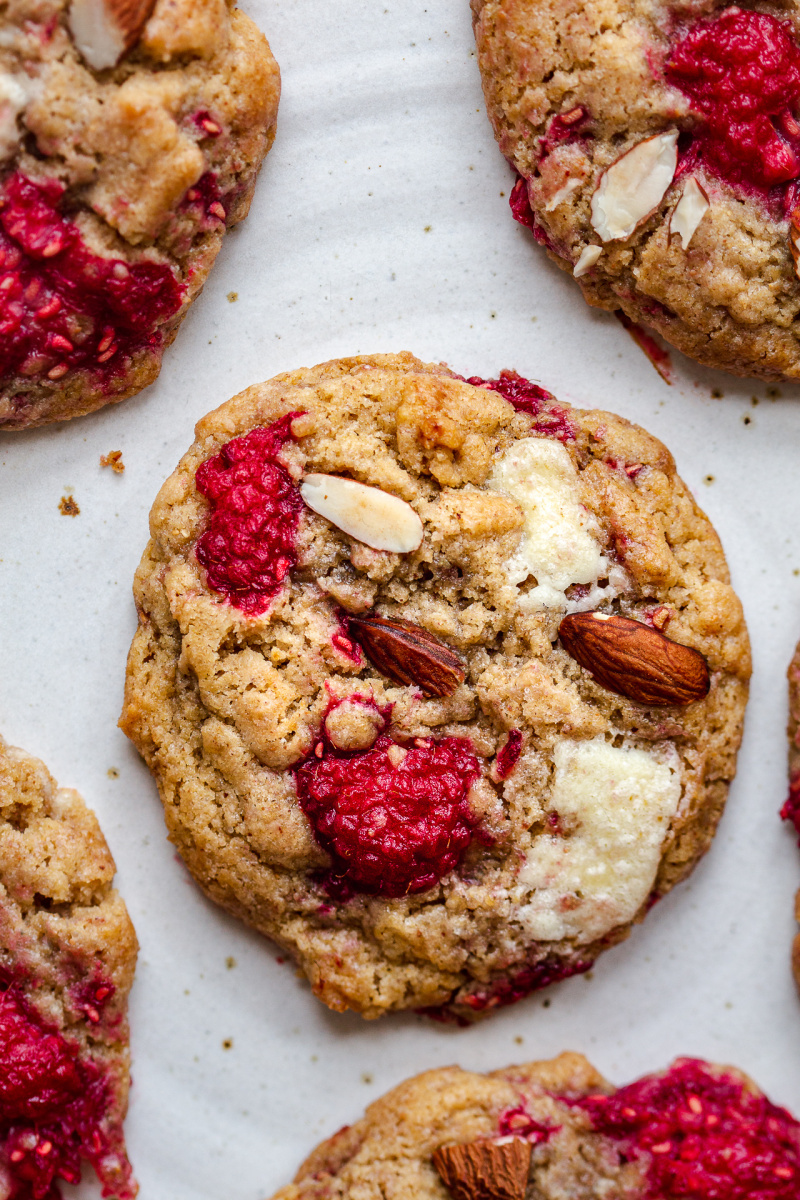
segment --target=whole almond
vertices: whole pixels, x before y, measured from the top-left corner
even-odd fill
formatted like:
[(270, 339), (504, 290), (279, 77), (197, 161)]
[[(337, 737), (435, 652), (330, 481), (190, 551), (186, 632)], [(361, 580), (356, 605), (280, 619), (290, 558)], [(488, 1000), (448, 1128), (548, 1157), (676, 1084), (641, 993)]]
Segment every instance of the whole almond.
[(416, 685), (428, 696), (449, 696), (463, 681), (466, 674), (464, 665), (459, 657), (430, 632), (413, 623), (372, 614), (361, 616), (350, 616), (347, 621), (350, 632), (375, 667), (394, 682), (406, 685)]
[(76, 46), (87, 63), (96, 70), (103, 70), (115, 66), (119, 60), (136, 42), (154, 6), (154, 0), (72, 0), (69, 12), (69, 24)]
[(574, 613), (562, 619), (558, 634), (566, 650), (600, 685), (613, 692), (648, 706), (686, 705), (706, 697), (711, 684), (706, 659), (697, 651), (674, 641), (658, 630), (626, 617), (598, 612)]
[(454, 1200), (525, 1200), (532, 1149), (530, 1143), (516, 1138), (505, 1142), (477, 1141), (468, 1144), (443, 1147), (433, 1154), (433, 1163)]

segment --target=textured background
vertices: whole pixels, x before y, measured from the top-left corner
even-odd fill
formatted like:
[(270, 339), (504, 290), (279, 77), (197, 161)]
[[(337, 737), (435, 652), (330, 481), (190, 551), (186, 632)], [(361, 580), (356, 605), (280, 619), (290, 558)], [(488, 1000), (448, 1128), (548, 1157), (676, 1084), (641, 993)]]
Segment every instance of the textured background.
[[(101, 818), (143, 949), (132, 1000), (134, 1082), (127, 1137), (145, 1200), (261, 1200), (289, 1178), (311, 1145), (360, 1113), (365, 1103), (412, 1072), (456, 1061), (481, 1070), (574, 1047), (619, 1083), (686, 1053), (739, 1063), (777, 1100), (800, 1111), (800, 1009), (788, 971), (792, 894), (800, 878), (800, 855), (776, 815), (785, 794), (785, 669), (800, 631), (800, 476), (800, 387), (772, 389), (701, 370), (674, 353), (675, 383), (668, 388), (613, 317), (586, 309), (576, 288), (510, 218), (506, 199), (513, 179), (495, 146), (483, 108), (466, 0), (395, 0), (386, 8), (372, 0), (253, 0), (245, 5), (267, 34), (282, 68), (284, 88), (276, 144), (262, 174), (249, 220), (226, 243), (202, 298), (194, 306), (155, 386), (124, 405), (61, 427), (0, 437), (0, 729), (8, 739), (44, 759), (62, 784), (78, 787)], [(754, 641), (755, 676), (740, 769), (714, 849), (690, 881), (658, 906), (627, 943), (604, 956), (593, 973), (527, 1000), (469, 1031), (447, 1030), (412, 1016), (375, 1023), (327, 1013), (271, 947), (205, 901), (167, 845), (155, 785), (115, 724), (121, 703), (125, 655), (136, 623), (129, 586), (147, 535), (147, 514), (158, 487), (191, 442), (193, 421), (246, 385), (290, 368), (345, 354), (403, 349), (471, 374), (515, 367), (573, 403), (614, 409), (663, 438), (722, 537)], [(99, 467), (99, 455), (121, 448), (127, 469), (121, 477)], [(59, 498), (72, 492), (82, 511), (76, 519), (59, 515)], [(88, 1183), (70, 1195), (96, 1197)]]

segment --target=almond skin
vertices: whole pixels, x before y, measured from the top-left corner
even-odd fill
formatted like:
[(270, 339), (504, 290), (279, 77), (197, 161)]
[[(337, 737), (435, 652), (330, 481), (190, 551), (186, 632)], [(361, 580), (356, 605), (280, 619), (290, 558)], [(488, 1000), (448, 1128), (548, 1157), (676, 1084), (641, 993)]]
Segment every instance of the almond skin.
[(532, 1149), (530, 1143), (516, 1138), (506, 1142), (478, 1141), (462, 1145), (443, 1147), (433, 1154), (433, 1163), (454, 1200), (525, 1200)]
[(602, 687), (647, 706), (687, 705), (706, 696), (711, 685), (706, 659), (698, 651), (675, 642), (660, 631), (627, 617), (597, 612), (569, 614), (560, 624), (559, 635), (566, 650)]
[(374, 614), (348, 617), (349, 631), (375, 667), (394, 682), (406, 685), (416, 685), (428, 696), (449, 696), (463, 681), (466, 674), (464, 665), (458, 656), (431, 633), (415, 624)]

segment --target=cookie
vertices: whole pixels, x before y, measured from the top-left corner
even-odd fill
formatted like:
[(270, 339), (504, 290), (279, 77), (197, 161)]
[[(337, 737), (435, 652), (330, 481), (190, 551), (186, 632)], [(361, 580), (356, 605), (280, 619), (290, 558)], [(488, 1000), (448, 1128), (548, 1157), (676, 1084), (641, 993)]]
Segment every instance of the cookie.
[(574, 274), (589, 305), (621, 312), (626, 320), (647, 325), (696, 361), (738, 374), (772, 379), (800, 377), (800, 283), (796, 272), (800, 234), (800, 126), (795, 117), (800, 102), (800, 15), (795, 4), (763, 3), (754, 11), (713, 3), (691, 6), (612, 0), (565, 3), (560, 0), (472, 0), (476, 41), (488, 113), (501, 150), (519, 177), (511, 195), (511, 209), (562, 269)]
[(151, 538), (134, 581), (140, 623), (130, 653), (121, 725), (156, 774), (171, 840), (209, 896), (280, 944), (296, 960), (325, 1004), (371, 1016), (409, 1007), (466, 1020), (587, 967), (689, 871), (710, 843), (735, 767), (750, 668), (747, 634), (718, 539), (657, 440), (613, 414), (572, 409), (512, 372), (495, 381), (470, 380), (403, 354), (345, 359), (283, 375), (243, 392), (198, 423), (194, 444), (163, 487), (151, 512)]
[(132, 396), (157, 378), (163, 353), (209, 273), (226, 230), (246, 217), (260, 165), (273, 141), (279, 93), (279, 71), (264, 37), (249, 18), (224, 0), (70, 0), (17, 0), (0, 15), (0, 429), (13, 430), (71, 418)]
[[(789, 749), (789, 795), (781, 811), (782, 818), (792, 823), (800, 836), (800, 643), (796, 649), (788, 673), (789, 695), (789, 720), (788, 727)], [(800, 989), (800, 932), (794, 940), (792, 956), (792, 966), (795, 978)], [(795, 916), (800, 923), (800, 890), (796, 896)]]
[(485, 1075), (450, 1067), (429, 1072), (407, 1081), (371, 1105), (364, 1118), (322, 1143), (300, 1168), (293, 1184), (280, 1190), (272, 1200), (310, 1200), (326, 1198), (369, 1200), (489, 1200), (660, 1200), (690, 1196), (698, 1200), (793, 1200), (800, 1192), (800, 1123), (787, 1111), (774, 1105), (739, 1070), (681, 1058), (666, 1070), (615, 1090), (580, 1054), (565, 1053), (553, 1060), (514, 1066)]
[(126, 1154), (122, 1123), (126, 1112), (129, 1082), (127, 1003), (137, 957), (137, 940), (123, 901), (112, 886), (115, 865), (95, 817), (75, 791), (58, 788), (42, 763), (0, 740), (0, 1194), (7, 1200), (56, 1200), (60, 1182), (78, 1183), (83, 1159), (93, 1165), (107, 1197), (129, 1200), (138, 1192)]

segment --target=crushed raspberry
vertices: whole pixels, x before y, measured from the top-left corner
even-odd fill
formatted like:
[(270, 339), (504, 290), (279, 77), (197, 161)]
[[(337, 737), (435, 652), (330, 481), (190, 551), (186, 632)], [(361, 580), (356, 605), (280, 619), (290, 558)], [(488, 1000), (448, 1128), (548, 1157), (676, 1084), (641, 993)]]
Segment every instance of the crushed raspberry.
[(105, 1007), (113, 997), (116, 991), (116, 985), (100, 977), (83, 982), (73, 990), (73, 998), (75, 1005), (84, 1015), (92, 1025), (99, 1025), (103, 1020)]
[(180, 309), (183, 289), (170, 268), (162, 263), (143, 260), (130, 264), (93, 253), (84, 242), (78, 227), (60, 212), (64, 188), (58, 181), (36, 182), (17, 172), (6, 180), (0, 193), (0, 374), (59, 380), (71, 369), (83, 368), (109, 376), (119, 372), (125, 359), (144, 348), (157, 351), (164, 342), (158, 326)]
[(419, 1009), (418, 1012), (442, 1023), (453, 1023), (463, 1026), (469, 1023), (461, 1011), (466, 1007), (477, 1015), (481, 1012), (514, 1004), (531, 993), (591, 969), (593, 961), (566, 963), (557, 959), (546, 959), (535, 964), (527, 965), (514, 973), (495, 980), (485, 991), (469, 994), (459, 999), (457, 992), (452, 999), (444, 1005)]
[(522, 733), (518, 730), (514, 729), (509, 732), (506, 742), (497, 755), (495, 767), (497, 776), (501, 781), (508, 777), (514, 768), (519, 758), (522, 746)]
[(457, 866), (472, 839), (477, 821), (470, 808), (467, 794), (481, 770), (469, 741), (461, 738), (416, 739), (397, 766), (391, 759), (402, 750), (384, 732), (368, 752), (341, 753), (326, 740), (320, 740), (312, 753), (294, 772), (300, 804), (313, 825), (318, 841), (333, 857), (333, 877), (357, 891), (396, 897), (429, 889)]
[(793, 115), (800, 101), (800, 53), (790, 24), (772, 16), (731, 7), (716, 16), (698, 21), (671, 53), (665, 68), (665, 78), (691, 98), (692, 106), (703, 118), (693, 135), (693, 150), (707, 167), (727, 181), (766, 190), (800, 176), (800, 126)]
[(8, 1200), (58, 1200), (60, 1193), (56, 1180), (79, 1183), (82, 1158), (92, 1163), (103, 1186), (103, 1195), (129, 1200), (137, 1193), (120, 1128), (111, 1125), (106, 1116), (110, 1101), (109, 1085), (94, 1062), (79, 1057), (78, 1052), (58, 1031), (49, 1028), (7, 980), (0, 980), (0, 1178), (10, 1177)]
[(538, 1122), (521, 1106), (505, 1110), (500, 1116), (498, 1126), (498, 1134), (502, 1137), (512, 1136), (524, 1139), (534, 1144), (546, 1142), (560, 1127), (549, 1127)]
[(217, 176), (214, 172), (206, 172), (186, 193), (180, 205), (181, 210), (190, 213), (201, 230), (205, 231), (219, 227), (220, 222), (225, 223), (227, 216), (227, 211), (219, 188)]
[(592, 1096), (573, 1101), (588, 1113), (596, 1130), (616, 1140), (626, 1159), (647, 1156), (647, 1191), (642, 1200), (660, 1200), (661, 1196), (690, 1197), (694, 1200), (796, 1200), (800, 1192), (800, 1124), (785, 1110), (774, 1105), (764, 1097), (747, 1091), (741, 1081), (729, 1075), (715, 1073), (701, 1060), (680, 1059), (663, 1075), (646, 1077), (608, 1096)]
[(197, 470), (195, 478), (197, 490), (211, 502), (211, 512), (207, 526), (196, 542), (196, 557), (205, 569), (209, 586), (250, 617), (263, 613), (296, 562), (296, 532), (303, 503), (300, 494), (280, 460), (281, 448), (291, 436), (291, 423), (298, 413), (289, 413), (265, 428), (257, 428), (228, 442), (217, 455), (203, 462)]
[(188, 118), (191, 124), (195, 127), (201, 138), (212, 137), (217, 137), (222, 133), (223, 129), (222, 123), (218, 120), (206, 109), (202, 109), (195, 112)]
[(526, 413), (534, 418), (533, 427), (538, 431), (554, 437), (563, 442), (575, 440), (576, 431), (565, 410), (556, 404), (551, 393), (513, 371), (502, 370), (497, 380), (487, 380), (477, 376), (466, 379), (468, 383), (496, 391), (512, 404), (516, 411)]
[(783, 820), (790, 821), (794, 826), (799, 836), (800, 834), (800, 772), (796, 772), (790, 777), (789, 793), (788, 797), (780, 811), (780, 815)]
[(539, 241), (535, 217), (530, 205), (526, 180), (519, 174), (509, 196), (509, 204), (513, 216), (516, 221), (532, 231)]
[(557, 146), (578, 140), (581, 136), (589, 116), (587, 109), (582, 105), (573, 108), (567, 112), (558, 114), (552, 118), (539, 145), (539, 153), (540, 161), (552, 152)]

